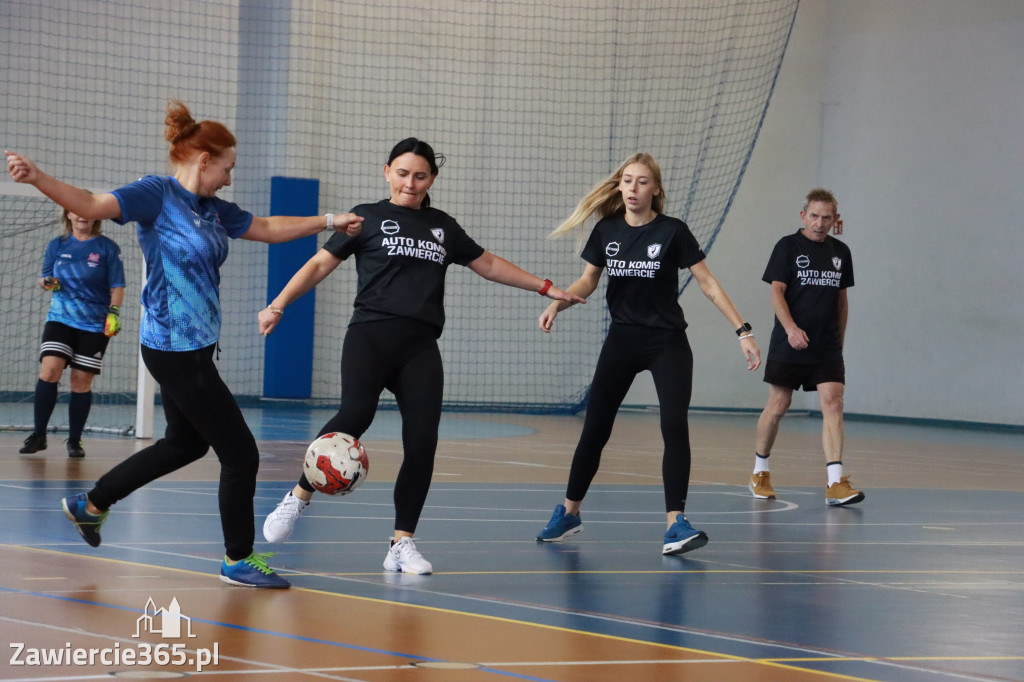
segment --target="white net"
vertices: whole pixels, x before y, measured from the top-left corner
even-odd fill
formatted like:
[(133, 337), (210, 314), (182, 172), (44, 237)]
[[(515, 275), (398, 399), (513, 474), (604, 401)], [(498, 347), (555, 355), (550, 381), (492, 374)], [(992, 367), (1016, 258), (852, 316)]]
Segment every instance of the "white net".
[[(223, 121), (240, 139), (234, 185), (220, 194), (259, 215), (268, 213), (271, 175), (319, 178), (321, 212), (337, 212), (387, 196), (381, 170), (392, 144), (411, 134), (427, 141), (449, 158), (431, 192), (433, 205), (451, 214), (487, 249), (565, 288), (583, 271), (576, 243), (543, 239), (589, 188), (635, 151), (650, 151), (662, 165), (669, 213), (686, 220), (704, 248), (710, 247), (728, 209), (756, 139), (795, 16), (797, 0), (614, 2), (439, 0), (417, 7), (395, 0), (333, 2), (268, 0), (158, 2), (154, 0), (6, 0), (0, 4), (0, 40), (6, 95), (0, 102), (6, 130), (5, 146), (26, 153), (45, 170), (73, 184), (108, 190), (167, 167), (162, 120), (168, 98), (182, 99), (197, 117)], [(567, 312), (550, 338), (535, 329), (544, 301), (532, 294), (489, 283), (456, 266), (448, 277), (448, 323), (441, 344), (446, 366), (447, 409), (576, 410), (582, 405), (606, 324), (601, 291), (585, 306)], [(3, 395), (24, 397), (34, 385), (38, 340), (46, 305), (41, 297), (24, 295), (36, 277), (46, 235), (30, 239), (33, 208), (3, 198), (3, 318), (9, 331), (0, 345)], [(266, 246), (237, 240), (223, 272), (220, 372), (241, 399), (262, 395), (263, 341), (256, 332), (255, 313), (266, 304)], [(312, 401), (333, 403), (339, 394), (338, 360), (356, 284), (353, 265), (345, 262), (317, 291)], [(127, 318), (94, 392), (134, 392), (136, 319)], [(107, 224), (106, 233), (120, 243), (127, 264), (138, 255), (133, 228)], [(138, 299), (138, 282), (131, 270), (125, 308)], [(33, 265), (18, 275), (8, 261)], [(19, 423), (30, 422), (30, 400)]]

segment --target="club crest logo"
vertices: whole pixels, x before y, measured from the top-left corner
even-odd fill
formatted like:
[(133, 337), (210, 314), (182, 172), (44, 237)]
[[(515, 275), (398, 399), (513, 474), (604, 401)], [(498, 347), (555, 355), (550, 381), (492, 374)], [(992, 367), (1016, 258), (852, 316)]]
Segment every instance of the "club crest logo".
[(839, 271), (840, 270), (841, 270), (842, 263), (842, 259), (838, 257), (833, 257), (832, 260), (833, 265), (835, 270)]
[(607, 256), (612, 257), (616, 256), (619, 252), (620, 248), (620, 242), (609, 242), (606, 246), (605, 252)]
[(444, 232), (443, 228), (431, 228), (431, 233), (439, 243), (444, 243)]
[(803, 269), (808, 267), (810, 263), (809, 257), (805, 255), (801, 255), (796, 258), (796, 267)]
[(656, 259), (659, 255), (661, 251), (662, 245), (655, 243), (657, 244), (652, 244), (647, 247), (647, 254), (650, 260)]
[(382, 232), (386, 235), (393, 235), (398, 233), (400, 229), (399, 225), (396, 221), (390, 220), (384, 220), (381, 224), (380, 228)]

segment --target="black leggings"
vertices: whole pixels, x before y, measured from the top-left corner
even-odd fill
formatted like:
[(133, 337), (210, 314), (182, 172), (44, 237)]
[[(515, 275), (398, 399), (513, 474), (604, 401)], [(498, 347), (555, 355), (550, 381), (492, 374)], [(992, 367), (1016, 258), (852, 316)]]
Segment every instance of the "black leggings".
[(180, 352), (159, 351), (142, 346), (141, 351), (146, 366), (159, 385), (167, 425), (164, 437), (128, 458), (103, 475), (89, 494), (90, 501), (101, 510), (105, 510), (137, 489), (201, 458), (212, 447), (221, 464), (219, 504), (226, 554), (230, 560), (244, 559), (252, 553), (255, 533), (253, 500), (259, 463), (259, 454), (256, 442), (232, 394), (221, 378), (213, 361), (214, 346), (194, 351)]
[[(324, 426), (318, 435), (341, 431), (359, 439), (372, 423), (382, 391), (387, 389), (394, 393), (402, 419), (403, 461), (397, 477), (393, 495), (395, 510), (395, 530), (414, 533), (431, 484), (441, 414), (443, 387), (443, 365), (437, 342), (437, 328), (425, 323), (405, 318), (392, 319), (354, 324), (349, 327), (344, 340), (341, 361), (341, 398), (339, 410)], [(305, 490), (314, 491), (303, 473), (298, 485)]]
[(660, 404), (661, 427), (664, 444), (662, 467), (666, 511), (684, 511), (689, 483), (691, 457), (687, 417), (692, 389), (693, 358), (685, 331), (612, 324), (600, 354), (591, 387), (583, 430), (572, 461), (566, 495), (570, 501), (582, 501), (599, 468), (601, 454), (611, 435), (614, 418), (636, 375), (644, 369), (652, 373)]

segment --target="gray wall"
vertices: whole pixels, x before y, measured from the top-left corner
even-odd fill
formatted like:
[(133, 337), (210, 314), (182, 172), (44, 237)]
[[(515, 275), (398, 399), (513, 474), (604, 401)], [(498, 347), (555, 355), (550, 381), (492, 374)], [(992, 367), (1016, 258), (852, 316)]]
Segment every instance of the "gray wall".
[[(850, 316), (847, 337), (847, 413), (1024, 425), (1024, 306), (1020, 291), (1024, 273), (1024, 238), (1020, 232), (1024, 206), (1024, 3), (1013, 1), (902, 0), (897, 3), (881, 1), (803, 0), (762, 133), (735, 204), (707, 262), (740, 310), (754, 326), (764, 352), (773, 320), (766, 284), (759, 281), (773, 243), (783, 234), (798, 229), (802, 195), (821, 184), (835, 191), (856, 267), (856, 286), (850, 290)], [(696, 361), (693, 406), (760, 409), (767, 395), (760, 372), (747, 374), (728, 323), (694, 286), (682, 295)], [(646, 374), (627, 397), (627, 404), (656, 404), (656, 396)], [(794, 408), (817, 409), (817, 396), (796, 394)]]

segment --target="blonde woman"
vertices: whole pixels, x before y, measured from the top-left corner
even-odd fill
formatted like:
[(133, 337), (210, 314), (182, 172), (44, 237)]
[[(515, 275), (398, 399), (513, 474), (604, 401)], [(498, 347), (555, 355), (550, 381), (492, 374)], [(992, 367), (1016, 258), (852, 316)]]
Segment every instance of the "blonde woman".
[[(660, 404), (664, 451), (662, 463), (666, 516), (662, 554), (678, 555), (707, 545), (708, 534), (692, 527), (684, 514), (689, 483), (691, 459), (687, 415), (691, 395), (693, 358), (685, 331), (687, 325), (678, 301), (679, 271), (688, 268), (704, 294), (734, 326), (749, 371), (760, 366), (760, 351), (747, 325), (705, 263), (705, 255), (684, 221), (664, 215), (665, 193), (658, 164), (650, 154), (638, 153), (628, 158), (608, 179), (595, 186), (579, 203), (575, 211), (549, 236), (554, 239), (581, 229), (592, 215), (598, 219), (581, 253), (586, 265), (582, 276), (566, 290), (586, 299), (595, 291), (603, 272), (608, 272), (607, 300), (612, 322), (596, 366), (583, 430), (572, 461), (564, 503), (557, 505), (547, 526), (537, 536), (538, 541), (559, 541), (583, 531), (580, 506), (599, 467), (601, 454), (610, 436), (615, 416), (636, 375), (645, 369), (652, 373)], [(558, 314), (573, 303), (555, 300), (540, 315), (539, 326), (549, 333)]]
[(38, 286), (52, 295), (40, 346), (40, 369), (34, 395), (34, 430), (25, 440), (19, 452), (29, 454), (47, 449), (46, 431), (58, 397), (58, 385), (64, 370), (70, 366), (69, 429), (67, 444), (68, 457), (83, 458), (85, 453), (81, 438), (92, 404), (92, 382), (101, 371), (103, 357), (109, 341), (120, 330), (119, 309), (124, 299), (125, 277), (119, 247), (115, 242), (102, 234), (102, 221), (84, 218), (64, 208), (62, 215), (62, 233), (47, 244)]

